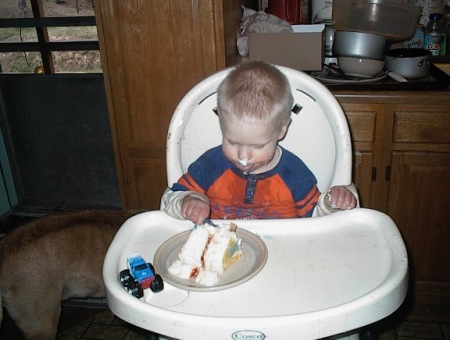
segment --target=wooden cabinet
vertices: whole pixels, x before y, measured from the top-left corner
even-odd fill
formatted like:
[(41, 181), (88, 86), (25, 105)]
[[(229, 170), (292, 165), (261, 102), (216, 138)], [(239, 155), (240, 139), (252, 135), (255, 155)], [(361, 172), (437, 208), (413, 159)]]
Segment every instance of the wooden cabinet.
[(355, 156), (355, 165), (354, 180), (360, 192), (362, 206), (383, 211), (393, 219), (401, 231), (408, 250), (410, 265), (411, 284), (409, 297), (406, 303), (411, 318), (449, 321), (450, 287), (450, 206), (448, 196), (450, 188), (450, 91), (436, 92), (387, 93), (382, 96), (378, 93), (353, 95), (337, 94), (348, 118), (354, 144)]
[(169, 123), (176, 106), (189, 89), (209, 75), (226, 67), (226, 59), (233, 60), (237, 56), (235, 38), (241, 15), (240, 1), (204, 0), (191, 1), (179, 0), (154, 0), (150, 1), (130, 0), (125, 1), (97, 0), (94, 3), (109, 111), (115, 149), (122, 203), (125, 209), (158, 209), (161, 196), (167, 185), (165, 163), (166, 140)]
[(377, 190), (375, 183), (379, 176), (379, 168), (381, 167), (382, 135), (382, 130), (378, 126), (382, 126), (384, 117), (383, 113), (384, 107), (380, 104), (367, 105), (363, 103), (341, 103), (348, 119), (353, 144), (354, 154), (354, 182), (358, 189), (360, 197), (360, 202), (363, 207), (374, 207), (375, 205), (371, 194)]

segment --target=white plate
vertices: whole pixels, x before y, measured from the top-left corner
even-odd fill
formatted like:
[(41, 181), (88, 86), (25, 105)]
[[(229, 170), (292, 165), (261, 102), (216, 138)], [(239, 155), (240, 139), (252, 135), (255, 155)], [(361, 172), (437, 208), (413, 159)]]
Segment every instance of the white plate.
[(169, 266), (176, 260), (180, 249), (189, 236), (190, 231), (185, 231), (170, 238), (159, 247), (154, 256), (153, 264), (157, 273), (161, 275), (164, 281), (169, 283), (174, 286), (187, 290), (196, 291), (210, 291), (226, 289), (233, 287), (249, 280), (257, 274), (264, 266), (267, 260), (268, 254), (266, 245), (258, 236), (244, 229), (238, 228), (236, 232), (238, 236), (242, 239), (242, 248), (243, 254), (240, 259), (226, 270), (224, 274), (220, 277), (219, 282), (213, 286), (204, 286), (189, 280), (184, 280), (171, 275), (168, 271)]
[(326, 84), (352, 84), (367, 83), (371, 83), (379, 81), (383, 79), (387, 76), (386, 72), (382, 71), (373, 78), (363, 78), (359, 79), (352, 77), (348, 77), (342, 76), (343, 77), (335, 76), (329, 76), (326, 72), (322, 71), (323, 72), (315, 72), (311, 73), (312, 77)]

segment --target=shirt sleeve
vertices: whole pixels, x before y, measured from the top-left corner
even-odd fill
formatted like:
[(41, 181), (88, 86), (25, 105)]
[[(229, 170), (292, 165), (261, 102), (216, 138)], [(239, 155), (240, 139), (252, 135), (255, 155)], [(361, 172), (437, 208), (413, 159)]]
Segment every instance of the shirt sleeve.
[(190, 165), (187, 172), (170, 188), (166, 189), (162, 198), (161, 209), (166, 212), (170, 216), (179, 219), (185, 220), (181, 213), (181, 210), (184, 198), (188, 196), (193, 196), (200, 199), (209, 205), (210, 201), (206, 195), (206, 189), (208, 186), (212, 171), (216, 167), (214, 162), (218, 157), (214, 156), (221, 150), (217, 148), (214, 148), (209, 150)]
[(319, 200), (321, 194), (315, 182), (306, 196), (302, 197), (302, 199), (296, 202), (297, 216), (300, 217), (312, 217), (316, 206)]
[(193, 196), (200, 199), (209, 205), (209, 199), (204, 195), (200, 193), (188, 190), (180, 191), (174, 191), (169, 188), (167, 188), (163, 195), (161, 209), (165, 212), (170, 216), (177, 219), (185, 220), (185, 217), (181, 215), (181, 210), (184, 198), (188, 196)]
[(187, 172), (172, 186), (171, 190), (176, 191), (183, 191), (188, 190), (206, 194), (207, 190), (211, 185), (223, 172), (226, 167), (226, 162), (220, 147), (221, 146), (208, 150), (189, 166)]
[(327, 198), (328, 193), (324, 193), (320, 195), (317, 203), (312, 216), (314, 217), (318, 217), (328, 215), (333, 213), (339, 210), (340, 209), (334, 209), (330, 207), (325, 202), (325, 200), (328, 200), (328, 196)]
[(319, 198), (321, 194), (317, 186), (317, 181), (314, 175), (304, 162), (298, 157), (286, 149), (282, 149), (283, 151), (282, 157), (279, 162), (278, 171), (284, 182), (290, 191), (296, 208), (297, 217), (303, 218), (304, 217), (312, 217)]

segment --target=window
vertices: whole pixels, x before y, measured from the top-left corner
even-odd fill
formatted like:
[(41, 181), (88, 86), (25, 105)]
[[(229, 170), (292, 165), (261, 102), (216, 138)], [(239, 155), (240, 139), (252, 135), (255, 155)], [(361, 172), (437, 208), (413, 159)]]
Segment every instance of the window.
[(44, 73), (48, 74), (61, 73), (93, 73), (102, 72), (97, 32), (93, 4), (93, 0), (0, 0), (0, 62), (1, 72), (8, 73)]

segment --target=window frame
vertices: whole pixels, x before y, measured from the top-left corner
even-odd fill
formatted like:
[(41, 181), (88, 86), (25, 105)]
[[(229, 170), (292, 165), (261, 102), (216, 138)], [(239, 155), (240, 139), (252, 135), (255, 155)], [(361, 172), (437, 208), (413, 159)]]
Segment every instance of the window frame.
[(45, 74), (55, 74), (52, 52), (57, 51), (75, 51), (100, 50), (98, 40), (80, 41), (49, 41), (47, 27), (53, 27), (76, 26), (96, 26), (95, 16), (56, 17), (45, 17), (41, 0), (30, 0), (33, 16), (33, 18), (0, 18), (0, 28), (15, 28), (36, 27), (38, 42), (22, 42), (6, 43), (0, 42), (0, 52), (40, 52), (43, 66)]

